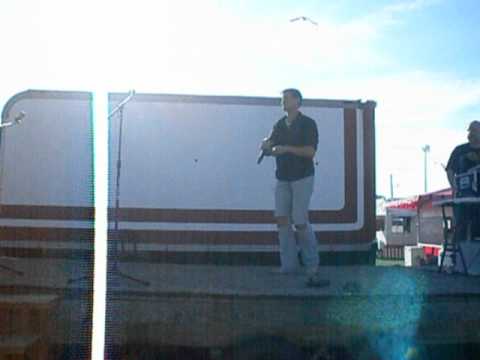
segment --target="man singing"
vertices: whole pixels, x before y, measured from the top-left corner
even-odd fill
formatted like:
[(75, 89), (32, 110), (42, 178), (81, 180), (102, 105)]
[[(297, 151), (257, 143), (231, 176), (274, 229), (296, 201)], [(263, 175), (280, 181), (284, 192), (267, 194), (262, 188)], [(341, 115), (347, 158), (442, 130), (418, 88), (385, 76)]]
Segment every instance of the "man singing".
[(305, 266), (308, 277), (307, 286), (328, 286), (330, 281), (319, 279), (318, 274), (319, 257), (317, 240), (309, 220), (308, 214), (310, 199), (313, 192), (314, 182), (314, 165), (313, 160), (318, 146), (318, 130), (314, 120), (302, 114), (299, 110), (302, 103), (302, 96), (299, 90), (290, 88), (282, 92), (282, 106), (286, 115), (276, 122), (269, 137), (262, 141), (261, 148), (265, 154), (275, 156), (276, 162), (275, 213), (279, 239), (280, 251), (281, 273), (293, 273), (299, 270), (300, 265), (297, 253), (296, 238), (300, 247), (302, 260)]

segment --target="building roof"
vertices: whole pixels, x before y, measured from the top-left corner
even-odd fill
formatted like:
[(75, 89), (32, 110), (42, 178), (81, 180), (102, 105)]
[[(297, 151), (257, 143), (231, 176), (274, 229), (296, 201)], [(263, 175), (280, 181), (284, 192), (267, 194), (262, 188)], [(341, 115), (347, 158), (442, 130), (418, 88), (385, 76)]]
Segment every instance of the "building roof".
[(389, 209), (402, 209), (416, 211), (420, 207), (432, 207), (432, 202), (447, 199), (452, 197), (452, 192), (451, 188), (450, 188), (440, 190), (423, 194), (413, 196), (405, 199), (397, 200), (387, 203), (385, 207)]

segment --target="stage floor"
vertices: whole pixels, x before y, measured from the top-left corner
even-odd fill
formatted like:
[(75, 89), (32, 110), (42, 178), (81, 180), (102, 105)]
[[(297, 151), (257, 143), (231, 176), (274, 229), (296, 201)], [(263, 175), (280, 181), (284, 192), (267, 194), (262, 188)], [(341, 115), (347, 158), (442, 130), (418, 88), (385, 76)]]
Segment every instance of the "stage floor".
[[(115, 294), (128, 293), (147, 296), (163, 296), (167, 294), (183, 294), (213, 296), (324, 297), (353, 295), (358, 296), (412, 295), (423, 296), (480, 296), (480, 277), (455, 274), (437, 273), (434, 268), (409, 268), (401, 266), (320, 266), (320, 276), (331, 281), (331, 286), (323, 288), (309, 288), (305, 286), (306, 275), (302, 271), (286, 275), (277, 273), (275, 267), (267, 266), (234, 266), (162, 264), (143, 262), (119, 262), (118, 270), (131, 276), (150, 282), (150, 286), (144, 286), (133, 281), (110, 275), (112, 282), (111, 290)], [(0, 263), (24, 272), (24, 276), (19, 276), (0, 269), (0, 284), (1, 288), (35, 288), (53, 291), (91, 291), (91, 284), (87, 281), (68, 283), (68, 279), (89, 275), (89, 271), (93, 268), (91, 263), (71, 260), (30, 258), (0, 258)]]
[[(480, 278), (458, 275), (440, 274), (432, 270), (422, 270), (397, 266), (393, 267), (349, 266), (320, 268), (321, 276), (331, 281), (331, 286), (323, 288), (309, 288), (305, 286), (306, 276), (302, 273), (287, 275), (275, 273), (275, 268), (264, 266), (177, 265), (142, 262), (121, 262), (118, 269), (131, 276), (150, 282), (149, 287), (110, 274), (107, 300), (107, 341), (115, 344), (148, 343), (159, 345), (217, 347), (226, 346), (256, 335), (284, 337), (303, 344), (326, 342), (343, 343), (356, 336), (376, 336), (370, 334), (389, 333), (427, 343), (480, 342)], [(75, 342), (75, 337), (85, 329), (91, 317), (92, 284), (90, 280), (68, 283), (68, 279), (88, 274), (89, 265), (70, 260), (29, 258), (25, 259), (0, 259), (0, 263), (24, 272), (25, 276), (17, 276), (0, 270), (0, 292), (55, 293), (63, 297), (57, 320), (59, 325), (55, 335), (57, 342)]]

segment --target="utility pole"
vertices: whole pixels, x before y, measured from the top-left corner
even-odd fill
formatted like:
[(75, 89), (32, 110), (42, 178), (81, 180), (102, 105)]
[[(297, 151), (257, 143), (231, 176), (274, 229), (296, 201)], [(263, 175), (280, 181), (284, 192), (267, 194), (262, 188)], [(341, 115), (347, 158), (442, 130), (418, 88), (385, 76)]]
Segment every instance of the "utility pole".
[(393, 187), (393, 176), (394, 175), (390, 174), (390, 200), (392, 200), (394, 196)]
[(428, 144), (421, 148), (424, 153), (424, 192), (427, 193), (428, 191), (428, 180), (427, 157), (429, 151), (430, 151), (430, 147)]

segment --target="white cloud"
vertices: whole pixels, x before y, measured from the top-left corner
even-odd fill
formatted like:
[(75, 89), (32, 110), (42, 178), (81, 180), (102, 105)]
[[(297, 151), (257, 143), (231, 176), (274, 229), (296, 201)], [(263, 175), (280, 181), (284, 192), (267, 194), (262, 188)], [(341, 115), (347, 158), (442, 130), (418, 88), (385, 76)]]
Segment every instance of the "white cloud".
[(480, 96), (480, 79), (464, 81), (451, 76), (452, 75), (414, 71), (415, 72), (404, 72), (382, 77), (372, 78), (365, 81), (367, 96), (372, 96), (379, 101), (378, 112), (387, 123), (399, 123), (410, 126), (420, 128), (427, 126), (438, 126), (448, 120), (451, 116), (465, 107), (478, 103)]
[[(480, 100), (480, 79), (462, 80), (448, 74), (414, 71), (404, 71), (382, 76), (367, 76), (350, 78), (346, 76), (322, 81), (315, 80), (305, 81), (305, 90), (310, 96), (321, 97), (331, 97), (357, 99), (372, 99), (378, 102), (377, 116), (383, 124), (393, 125), (397, 124), (417, 128), (442, 126), (455, 114), (467, 106), (478, 104)], [(460, 126), (466, 125), (467, 119), (458, 119), (466, 123), (458, 125)]]
[(390, 196), (389, 174), (393, 174), (395, 196), (408, 196), (424, 192), (424, 153), (421, 148), (426, 144), (430, 145), (430, 151), (427, 156), (428, 186), (429, 191), (437, 190), (448, 187), (448, 184), (443, 166), (447, 163), (450, 154), (454, 147), (466, 141), (466, 131), (432, 127), (416, 130), (406, 127), (391, 127), (386, 130), (377, 130), (377, 180), (377, 193)]
[(366, 35), (372, 38), (384, 31), (390, 26), (397, 25), (403, 22), (409, 13), (426, 9), (426, 8), (431, 7), (443, 1), (444, 0), (413, 0), (407, 1), (399, 2), (382, 7), (364, 17), (352, 21), (352, 25), (357, 28), (364, 30), (360, 33), (364, 36)]
[[(395, 18), (399, 15), (413, 11), (421, 10), (432, 6), (441, 2), (443, 0), (413, 0), (409, 1), (405, 1), (399, 2), (386, 6), (380, 10), (381, 18), (387, 19), (392, 22), (395, 22)], [(379, 18), (378, 14), (375, 14), (375, 18)]]

